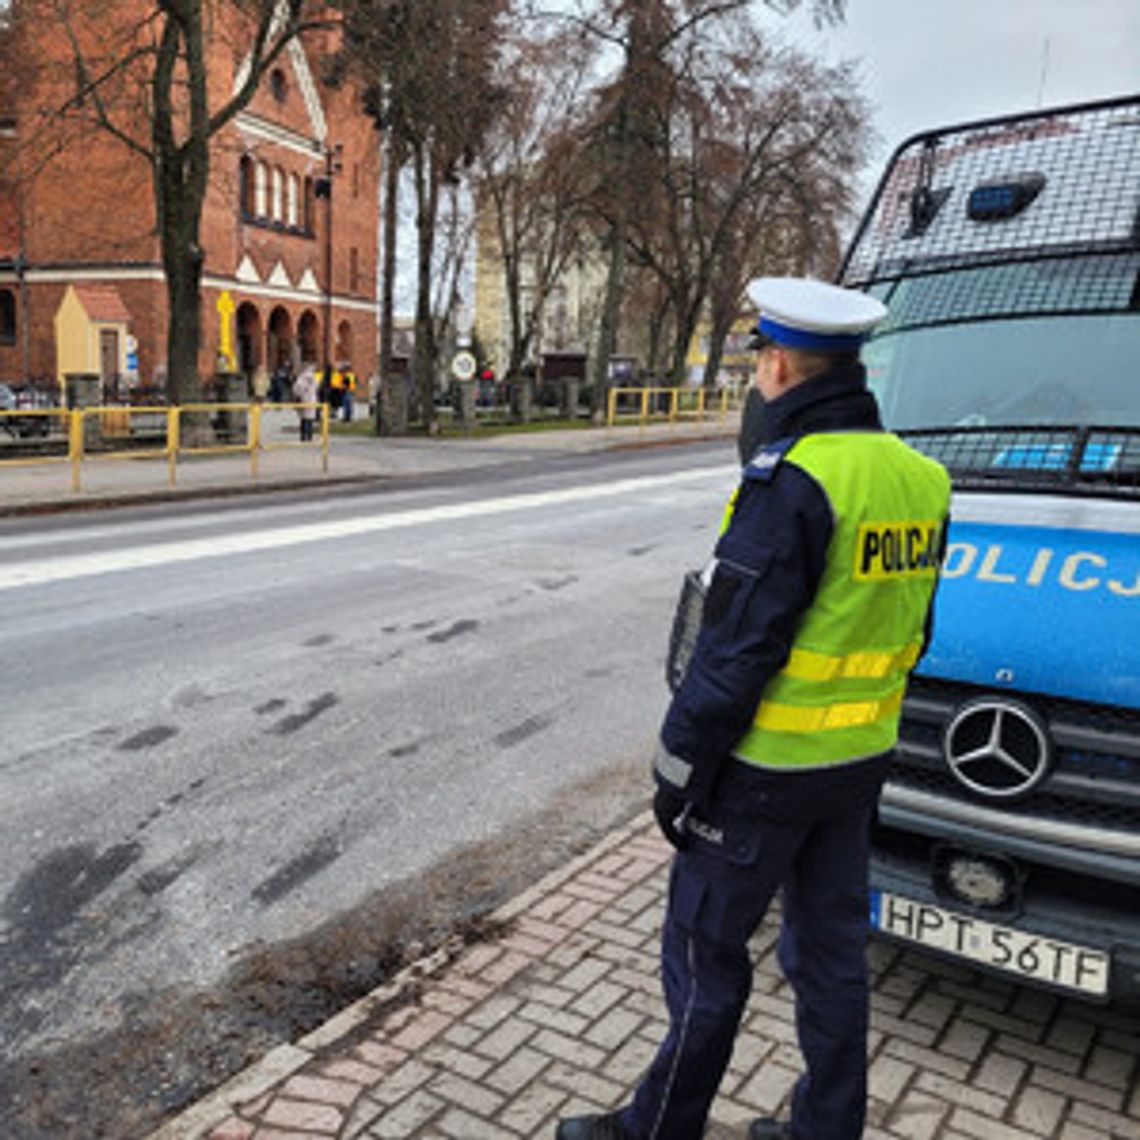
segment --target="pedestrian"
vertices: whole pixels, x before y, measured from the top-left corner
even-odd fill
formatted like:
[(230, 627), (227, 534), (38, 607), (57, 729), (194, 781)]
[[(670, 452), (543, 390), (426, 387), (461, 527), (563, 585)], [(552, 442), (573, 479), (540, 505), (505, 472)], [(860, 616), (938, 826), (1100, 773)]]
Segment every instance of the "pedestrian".
[(289, 366), (287, 362), (283, 361), (277, 365), (272, 374), (269, 389), (269, 400), (273, 403), (280, 403), (285, 401), (292, 386)]
[(335, 419), (342, 408), (344, 392), (343, 377), (341, 370), (338, 366), (331, 369), (325, 400), (329, 404), (331, 418)]
[(343, 422), (352, 422), (355, 395), (357, 387), (357, 378), (350, 365), (347, 361), (340, 366), (342, 394), (342, 404)]
[(671, 1024), (630, 1103), (615, 1113), (562, 1120), (556, 1140), (700, 1140), (753, 983), (748, 944), (777, 890), (783, 890), (778, 958), (795, 994), (798, 1039), (806, 1068), (792, 1094), (790, 1119), (753, 1121), (749, 1140), (858, 1140), (866, 1110), (868, 875), (870, 827), (897, 729), (905, 679), (929, 640), (931, 603), (944, 541), (950, 489), (945, 469), (884, 431), (858, 355), (862, 337), (887, 314), (881, 303), (865, 294), (803, 279), (767, 278), (752, 282), (747, 292), (761, 313), (755, 336), (757, 386), (764, 400), (766, 442), (750, 458), (722, 526), (694, 653), (666, 713), (654, 767), (657, 824), (675, 848), (662, 939), (663, 988)]
[(312, 441), (314, 436), (314, 423), (317, 413), (319, 386), (314, 365), (308, 364), (303, 367), (293, 384), (293, 396), (300, 405), (298, 410), (300, 421), (300, 441), (305, 442)]

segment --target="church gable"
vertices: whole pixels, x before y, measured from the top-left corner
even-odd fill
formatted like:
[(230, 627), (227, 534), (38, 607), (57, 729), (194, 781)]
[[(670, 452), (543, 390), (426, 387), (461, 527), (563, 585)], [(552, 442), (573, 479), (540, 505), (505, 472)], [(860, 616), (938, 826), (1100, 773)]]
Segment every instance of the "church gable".
[[(319, 87), (309, 56), (303, 44), (294, 38), (278, 57), (264, 76), (255, 95), (239, 120), (250, 120), (268, 127), (278, 133), (283, 131), (309, 143), (323, 143), (327, 136), (328, 127)], [(234, 81), (235, 91), (248, 73), (248, 58), (238, 68)]]

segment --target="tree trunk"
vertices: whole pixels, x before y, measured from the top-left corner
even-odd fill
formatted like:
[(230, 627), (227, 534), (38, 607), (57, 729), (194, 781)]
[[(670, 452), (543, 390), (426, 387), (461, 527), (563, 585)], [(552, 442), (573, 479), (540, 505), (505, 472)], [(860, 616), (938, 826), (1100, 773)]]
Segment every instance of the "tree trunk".
[(703, 386), (710, 389), (716, 388), (718, 375), (723, 355), (723, 349), (726, 335), (724, 331), (714, 326), (710, 334), (709, 348), (702, 380)]
[(168, 367), (167, 392), (172, 403), (182, 404), (202, 400), (202, 390), (198, 367), (200, 344), (200, 288), (203, 260), (202, 252), (195, 239), (198, 229), (198, 217), (187, 218), (178, 211), (178, 207), (188, 207), (191, 203), (173, 202), (166, 207), (166, 222), (163, 240), (163, 255), (168, 307), (167, 331)]
[(379, 378), (374, 416), (376, 434), (400, 435), (407, 431), (407, 404), (403, 375), (395, 376), (393, 366), (394, 304), (394, 287), (397, 268), (397, 250), (398, 197), (400, 165), (395, 160), (395, 148), (389, 136), (383, 152), (386, 160), (383, 229), (383, 276), (380, 321), (380, 345)]
[(428, 435), (438, 434), (438, 427), (435, 412), (435, 400), (437, 353), (431, 301), (432, 269), (434, 246), (437, 193), (435, 176), (430, 157), (420, 145), (415, 154), (417, 193), (417, 228), (418, 250), (417, 299), (415, 323), (415, 382), (421, 416)]
[(609, 365), (617, 344), (621, 301), (624, 284), (626, 253), (625, 223), (623, 214), (610, 228), (610, 258), (591, 379), (592, 389), (592, 417), (595, 423), (604, 422), (607, 412), (610, 382)]
[(676, 386), (682, 386), (686, 379), (686, 364), (690, 347), (697, 327), (699, 311), (697, 304), (684, 306), (674, 301), (674, 308), (676, 315), (676, 334), (674, 339), (669, 378), (669, 384)]
[[(198, 5), (168, 6), (152, 82), (153, 106), (152, 130), (155, 198), (168, 298), (168, 329), (167, 390), (170, 401), (180, 404), (201, 399), (198, 361), (200, 342), (200, 289), (204, 255), (198, 240), (209, 169), (209, 123), (202, 13)], [(179, 145), (175, 137), (174, 89), (184, 81), (189, 90), (189, 121), (185, 140)], [(179, 72), (179, 62), (185, 64), (185, 78)]]

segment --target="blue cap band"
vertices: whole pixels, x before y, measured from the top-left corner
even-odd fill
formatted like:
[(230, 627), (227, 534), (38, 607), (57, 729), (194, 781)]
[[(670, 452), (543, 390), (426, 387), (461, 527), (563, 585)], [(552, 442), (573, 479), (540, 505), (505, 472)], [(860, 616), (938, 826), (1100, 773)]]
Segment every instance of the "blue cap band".
[(857, 333), (828, 334), (790, 327), (766, 317), (761, 317), (757, 328), (761, 333), (777, 343), (791, 348), (812, 349), (824, 351), (837, 351), (857, 350), (865, 339), (865, 334)]

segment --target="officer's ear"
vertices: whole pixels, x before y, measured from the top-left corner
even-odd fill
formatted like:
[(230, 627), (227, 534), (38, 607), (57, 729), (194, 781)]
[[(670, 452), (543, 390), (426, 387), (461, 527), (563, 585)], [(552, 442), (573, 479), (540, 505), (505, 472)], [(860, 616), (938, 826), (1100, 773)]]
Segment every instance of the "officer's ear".
[(773, 345), (769, 350), (772, 360), (770, 373), (775, 390), (781, 394), (789, 388), (796, 378), (792, 360), (787, 350), (779, 345)]

